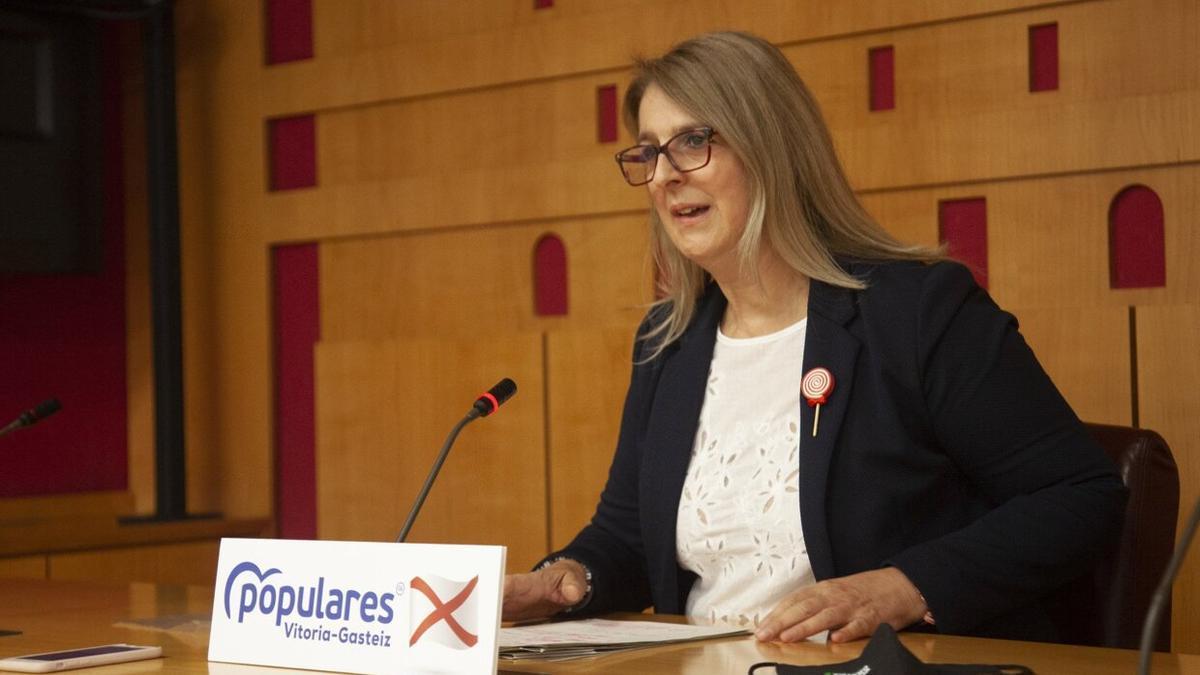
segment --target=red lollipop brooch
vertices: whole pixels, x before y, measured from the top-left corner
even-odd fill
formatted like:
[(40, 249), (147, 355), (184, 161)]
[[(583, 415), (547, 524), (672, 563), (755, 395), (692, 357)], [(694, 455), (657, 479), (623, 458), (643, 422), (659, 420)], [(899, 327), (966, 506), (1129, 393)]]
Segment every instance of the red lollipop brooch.
[(830, 371), (822, 367), (810, 369), (802, 378), (802, 393), (810, 407), (815, 407), (814, 424), (812, 434), (815, 438), (817, 434), (821, 405), (827, 403), (827, 398), (834, 388), (834, 377)]

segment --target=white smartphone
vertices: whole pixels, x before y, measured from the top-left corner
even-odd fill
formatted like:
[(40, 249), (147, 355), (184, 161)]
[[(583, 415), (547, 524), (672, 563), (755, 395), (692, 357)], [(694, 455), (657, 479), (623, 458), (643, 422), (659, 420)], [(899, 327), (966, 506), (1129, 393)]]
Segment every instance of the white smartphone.
[(0, 670), (39, 673), (50, 672), (162, 657), (162, 648), (158, 646), (143, 646), (124, 644), (123, 643), (4, 658), (0, 660)]

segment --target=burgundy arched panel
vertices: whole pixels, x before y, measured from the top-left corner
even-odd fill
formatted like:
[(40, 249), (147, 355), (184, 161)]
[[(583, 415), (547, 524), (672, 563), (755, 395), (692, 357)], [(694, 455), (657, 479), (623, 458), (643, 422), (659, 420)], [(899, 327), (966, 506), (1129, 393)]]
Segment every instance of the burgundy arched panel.
[(947, 245), (950, 256), (966, 264), (971, 270), (980, 286), (988, 288), (988, 260), (986, 199), (981, 197), (943, 201), (939, 203), (939, 239)]
[(1109, 212), (1110, 287), (1115, 288), (1165, 287), (1164, 211), (1162, 202), (1154, 191), (1144, 185), (1134, 185), (1124, 189), (1113, 198)]
[(103, 163), (102, 195), (100, 269), (90, 273), (6, 274), (0, 277), (0, 418), (0, 427), (52, 396), (61, 400), (62, 412), (0, 440), (0, 498), (7, 498), (94, 491), (125, 490), (128, 486), (128, 402), (126, 317), (125, 201), (122, 90), (125, 74), (120, 57), (126, 30), (116, 22), (101, 22), (99, 59)]
[(540, 316), (554, 316), (568, 314), (568, 275), (565, 245), (557, 235), (547, 234), (537, 241), (535, 248), (534, 260), (535, 313)]

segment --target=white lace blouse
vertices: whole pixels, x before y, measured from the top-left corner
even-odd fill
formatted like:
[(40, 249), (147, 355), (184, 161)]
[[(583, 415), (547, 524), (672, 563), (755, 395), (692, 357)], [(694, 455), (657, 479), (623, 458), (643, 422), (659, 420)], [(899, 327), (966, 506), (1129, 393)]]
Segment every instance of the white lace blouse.
[(676, 547), (679, 564), (699, 576), (687, 600), (687, 615), (712, 621), (746, 626), (756, 624), (789, 592), (814, 581), (801, 528), (799, 501), (800, 388), (806, 319), (775, 333), (754, 338), (734, 339), (718, 333), (691, 459), (681, 496), (677, 519)]

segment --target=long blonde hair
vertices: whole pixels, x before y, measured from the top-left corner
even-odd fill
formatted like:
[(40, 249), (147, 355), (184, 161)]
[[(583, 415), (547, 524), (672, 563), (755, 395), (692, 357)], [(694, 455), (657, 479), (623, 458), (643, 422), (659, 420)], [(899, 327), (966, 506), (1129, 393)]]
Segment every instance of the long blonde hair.
[[(943, 257), (940, 249), (902, 244), (877, 224), (859, 203), (845, 176), (817, 102), (784, 55), (768, 41), (742, 32), (716, 32), (695, 37), (679, 44), (659, 58), (635, 61), (635, 77), (624, 98), (624, 124), (636, 136), (639, 132), (638, 110), (646, 89), (653, 84), (704, 125), (713, 127), (746, 167), (753, 190), (750, 214), (737, 248), (742, 269), (752, 275), (757, 273), (756, 262), (761, 243), (770, 247), (788, 267), (806, 276), (840, 287), (862, 289), (864, 283), (841, 269), (834, 256), (862, 259), (931, 261)], [(642, 337), (657, 339), (649, 359), (684, 333), (709, 277), (705, 271), (675, 249), (655, 211), (651, 208), (652, 255), (660, 273), (658, 305), (664, 305), (663, 319)]]

